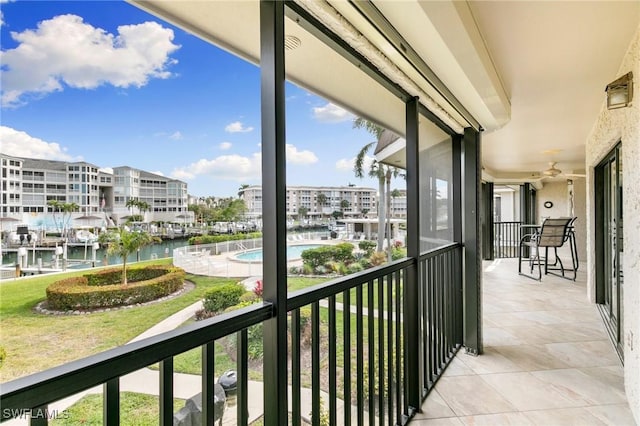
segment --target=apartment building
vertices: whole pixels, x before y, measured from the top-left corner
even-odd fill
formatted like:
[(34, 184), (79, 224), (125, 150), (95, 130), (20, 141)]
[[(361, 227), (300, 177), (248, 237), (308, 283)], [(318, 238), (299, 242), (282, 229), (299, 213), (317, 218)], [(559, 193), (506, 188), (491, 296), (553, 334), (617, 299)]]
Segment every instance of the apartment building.
[[(172, 221), (178, 219), (178, 222), (193, 222), (193, 213), (188, 211), (188, 188), (185, 182), (126, 166), (113, 168), (113, 192), (112, 197), (114, 214), (121, 217), (131, 214), (143, 214), (146, 221)], [(141, 212), (134, 208), (133, 212), (126, 206), (129, 199), (135, 199), (149, 204), (149, 211)]]
[[(353, 186), (288, 186), (286, 192), (286, 205), (287, 215), (297, 217), (301, 208), (306, 209), (306, 216), (311, 217), (329, 216), (335, 211), (341, 211), (345, 217), (354, 217), (366, 215), (371, 216), (377, 216), (377, 191), (372, 188)], [(251, 217), (261, 217), (263, 212), (262, 199), (262, 187), (258, 185), (253, 185), (244, 189), (241, 197), (245, 202), (247, 209), (247, 215)]]
[[(2, 171), (1, 178), (1, 217), (16, 223), (28, 224), (33, 227), (53, 227), (53, 222), (49, 214), (54, 209), (48, 204), (53, 201), (78, 205), (77, 211), (72, 213), (71, 219), (86, 217), (101, 218), (104, 213), (116, 221), (130, 214), (144, 214), (147, 221), (174, 221), (177, 215), (189, 215), (187, 208), (187, 183), (125, 166), (114, 168), (113, 173), (102, 170), (96, 165), (85, 162), (70, 162), (18, 157), (0, 154)], [(150, 207), (148, 212), (133, 211), (125, 205), (131, 198), (147, 202)]]

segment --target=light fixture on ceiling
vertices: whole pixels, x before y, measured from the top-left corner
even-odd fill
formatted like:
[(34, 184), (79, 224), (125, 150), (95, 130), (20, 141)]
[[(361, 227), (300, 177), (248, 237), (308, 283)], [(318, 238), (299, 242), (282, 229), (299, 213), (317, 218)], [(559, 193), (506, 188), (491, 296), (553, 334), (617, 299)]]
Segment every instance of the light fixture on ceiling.
[(633, 95), (633, 73), (631, 71), (607, 85), (606, 89), (607, 97), (607, 108), (610, 110), (629, 106), (631, 103)]
[(554, 162), (550, 162), (549, 165), (549, 169), (543, 171), (543, 175), (551, 177), (555, 177), (562, 173), (563, 172), (554, 166), (558, 163)]

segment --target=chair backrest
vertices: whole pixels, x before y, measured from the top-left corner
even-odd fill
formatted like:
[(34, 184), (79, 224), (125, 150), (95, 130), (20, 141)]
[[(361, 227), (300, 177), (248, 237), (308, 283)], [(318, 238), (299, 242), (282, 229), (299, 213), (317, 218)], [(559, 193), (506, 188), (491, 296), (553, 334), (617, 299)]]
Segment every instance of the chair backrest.
[(573, 218), (548, 218), (543, 222), (538, 241), (538, 246), (543, 247), (558, 247), (562, 246), (568, 234), (568, 229), (570, 225), (575, 219)]

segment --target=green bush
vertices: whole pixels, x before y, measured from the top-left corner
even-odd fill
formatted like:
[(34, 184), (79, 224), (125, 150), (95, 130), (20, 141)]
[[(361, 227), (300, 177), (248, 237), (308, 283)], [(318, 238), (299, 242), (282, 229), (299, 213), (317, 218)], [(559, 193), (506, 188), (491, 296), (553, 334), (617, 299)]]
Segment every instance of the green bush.
[(353, 260), (353, 254), (354, 246), (349, 243), (341, 243), (333, 246), (332, 245), (333, 259), (339, 262), (348, 263)]
[(373, 254), (377, 244), (376, 242), (364, 240), (365, 241), (360, 241), (358, 244), (359, 249), (365, 252), (367, 257), (369, 257)]
[[(110, 270), (99, 278), (93, 278), (92, 274), (60, 280), (53, 283), (46, 290), (48, 308), (58, 310), (86, 310), (143, 303), (171, 294), (183, 287), (185, 272), (180, 268), (158, 265), (153, 267), (141, 268), (133, 268), (129, 270), (135, 278), (126, 285), (120, 283), (121, 269), (117, 275)], [(116, 281), (110, 284), (106, 282), (106, 277), (110, 277)], [(154, 278), (141, 280), (138, 278), (150, 276)], [(89, 285), (89, 280), (99, 284)], [(153, 269), (153, 271), (142, 271), (142, 269)]]
[(205, 309), (211, 312), (219, 312), (239, 303), (241, 297), (246, 291), (242, 285), (238, 284), (227, 284), (219, 286), (213, 288), (206, 293), (203, 301), (203, 305)]
[(309, 266), (314, 270), (318, 270), (321, 266), (325, 269), (333, 269), (333, 267), (324, 268), (324, 266), (331, 262), (342, 263), (348, 263), (353, 261), (353, 252), (354, 246), (349, 243), (342, 243), (335, 245), (327, 245), (303, 251), (301, 255), (304, 266)]
[(347, 271), (349, 274), (363, 271), (365, 269), (361, 263), (354, 263), (347, 266)]
[(188, 242), (190, 245), (219, 243), (228, 241), (232, 241), (250, 239), (258, 239), (262, 237), (262, 232), (252, 232), (250, 233), (229, 234), (219, 235), (208, 235), (196, 236), (189, 238)]
[(407, 253), (406, 249), (404, 248), (393, 248), (392, 251), (392, 260), (397, 260), (406, 257)]

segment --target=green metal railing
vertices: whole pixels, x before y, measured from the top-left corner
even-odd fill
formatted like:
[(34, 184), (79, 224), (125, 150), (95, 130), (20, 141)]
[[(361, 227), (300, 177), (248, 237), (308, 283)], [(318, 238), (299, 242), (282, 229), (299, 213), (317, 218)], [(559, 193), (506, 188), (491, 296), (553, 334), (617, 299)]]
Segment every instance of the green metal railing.
[(521, 221), (510, 221), (506, 222), (494, 222), (494, 258), (517, 258), (518, 256), (519, 245), (521, 236)]
[[(298, 426), (309, 415), (315, 425), (322, 414), (327, 414), (330, 424), (398, 425), (407, 423), (419, 407), (410, 407), (407, 376), (420, 374), (421, 402), (432, 388), (462, 343), (462, 324), (461, 245), (453, 244), (419, 256), (418, 260), (407, 258), (289, 294), (287, 301), (289, 316), (288, 336), (290, 348), (290, 365), (288, 376), (291, 391), (290, 422)], [(2, 420), (23, 415), (27, 411), (46, 411), (49, 404), (99, 385), (103, 385), (104, 425), (120, 424), (120, 377), (159, 362), (159, 418), (162, 425), (173, 424), (173, 357), (197, 347), (202, 349), (202, 399), (211, 403), (203, 405), (203, 424), (212, 425), (220, 413), (213, 413), (215, 340), (236, 334), (238, 383), (237, 398), (237, 425), (248, 424), (248, 374), (247, 329), (275, 317), (273, 305), (264, 303), (228, 313), (165, 333), (3, 384), (0, 395)], [(418, 303), (419, 319), (407, 316), (406, 284), (410, 269), (417, 265), (420, 295)], [(302, 410), (303, 384), (311, 382), (311, 414)], [(412, 321), (419, 326), (419, 342), (407, 339), (406, 326)], [(415, 372), (404, 356), (409, 350), (418, 353), (419, 364)], [(31, 425), (46, 424), (46, 419), (31, 419)], [(302, 357), (302, 352), (311, 350), (311, 357)]]

